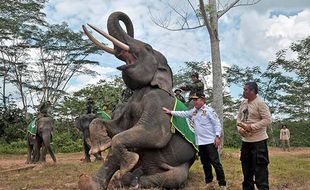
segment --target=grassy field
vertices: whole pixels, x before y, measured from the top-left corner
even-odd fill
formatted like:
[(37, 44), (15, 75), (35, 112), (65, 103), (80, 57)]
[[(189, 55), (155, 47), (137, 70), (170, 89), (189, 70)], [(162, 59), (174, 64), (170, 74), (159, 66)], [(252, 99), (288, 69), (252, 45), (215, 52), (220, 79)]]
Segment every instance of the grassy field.
[[(81, 162), (82, 153), (69, 153), (67, 154), (57, 154), (58, 163), (54, 165), (49, 157), (47, 164), (41, 165), (36, 165), (32, 168), (20, 170), (14, 170), (17, 168), (21, 168), (29, 165), (24, 164), (27, 155), (0, 155), (0, 190), (35, 189), (53, 190), (68, 189), (77, 189), (77, 182), (80, 174), (82, 173), (93, 174), (101, 165), (101, 163), (95, 162), (86, 164)], [(277, 148), (270, 148), (270, 162), (269, 169), (270, 175), (269, 177), (271, 190), (276, 190), (280, 189), (285, 190), (306, 190), (310, 189), (310, 148), (296, 148), (291, 150), (291, 152), (284, 152)], [(242, 175), (239, 157), (239, 149), (225, 149), (222, 158), (223, 165), (227, 180), (227, 188), (231, 190), (237, 190), (241, 189)], [(206, 189), (204, 182), (204, 179), (202, 167), (199, 161), (196, 161), (191, 169), (189, 179), (183, 189), (187, 190), (198, 189)], [(217, 184), (214, 180), (214, 186), (217, 187)]]

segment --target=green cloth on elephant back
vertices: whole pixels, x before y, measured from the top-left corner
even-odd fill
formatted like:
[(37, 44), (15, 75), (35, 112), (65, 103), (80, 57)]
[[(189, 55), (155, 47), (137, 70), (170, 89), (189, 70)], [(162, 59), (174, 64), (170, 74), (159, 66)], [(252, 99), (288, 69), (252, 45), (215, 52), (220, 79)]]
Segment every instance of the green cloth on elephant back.
[(36, 125), (36, 118), (34, 118), (30, 123), (27, 128), (27, 130), (30, 134), (35, 135), (36, 135), (37, 128)]
[(111, 119), (111, 118), (106, 112), (102, 111), (98, 111), (97, 114), (98, 115), (104, 119), (105, 121), (106, 119), (106, 121)]
[[(176, 128), (183, 136), (186, 140), (192, 144), (197, 151), (198, 151), (198, 148), (195, 143), (195, 133), (194, 128), (190, 126), (190, 122), (188, 118), (185, 118), (172, 116), (171, 118), (172, 128), (173, 133)], [(185, 104), (176, 98), (175, 97), (175, 102), (173, 111), (184, 111), (188, 110), (188, 109)]]

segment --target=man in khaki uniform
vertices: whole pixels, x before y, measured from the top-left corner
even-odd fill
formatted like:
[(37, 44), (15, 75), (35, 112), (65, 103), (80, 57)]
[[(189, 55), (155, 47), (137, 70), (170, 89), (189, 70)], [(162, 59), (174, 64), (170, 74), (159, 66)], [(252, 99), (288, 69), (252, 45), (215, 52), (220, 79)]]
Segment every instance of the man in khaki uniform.
[[(189, 96), (190, 97), (197, 93), (202, 94), (204, 94), (204, 85), (202, 81), (200, 80), (199, 79), (199, 74), (196, 72), (195, 72), (191, 74), (191, 77), (192, 83), (188, 84), (185, 85), (180, 87), (181, 90), (186, 91), (190, 91)], [(194, 106), (193, 100), (192, 102), (190, 98), (186, 103), (189, 108), (193, 108)]]
[(254, 190), (254, 184), (256, 184), (257, 188), (261, 190), (269, 190), (268, 172), (268, 168), (269, 160), (267, 142), (268, 136), (266, 131), (268, 126), (271, 122), (271, 114), (268, 107), (264, 101), (257, 95), (258, 91), (258, 87), (256, 82), (249, 82), (245, 84), (243, 91), (243, 96), (245, 100), (241, 102), (237, 119), (237, 129), (241, 136), (242, 143), (240, 161), (241, 159), (242, 169), (244, 179), (242, 184), (243, 190)]

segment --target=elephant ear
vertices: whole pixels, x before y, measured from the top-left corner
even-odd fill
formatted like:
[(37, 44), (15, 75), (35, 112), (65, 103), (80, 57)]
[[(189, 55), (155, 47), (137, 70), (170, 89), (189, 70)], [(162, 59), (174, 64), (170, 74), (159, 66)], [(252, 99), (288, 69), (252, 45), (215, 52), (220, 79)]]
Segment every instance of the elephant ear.
[(151, 82), (151, 86), (157, 86), (161, 89), (165, 90), (167, 92), (171, 95), (172, 93), (172, 72), (169, 66), (168, 66), (166, 58), (161, 54), (159, 52), (155, 52), (160, 55), (157, 56), (158, 62), (158, 66), (154, 76)]

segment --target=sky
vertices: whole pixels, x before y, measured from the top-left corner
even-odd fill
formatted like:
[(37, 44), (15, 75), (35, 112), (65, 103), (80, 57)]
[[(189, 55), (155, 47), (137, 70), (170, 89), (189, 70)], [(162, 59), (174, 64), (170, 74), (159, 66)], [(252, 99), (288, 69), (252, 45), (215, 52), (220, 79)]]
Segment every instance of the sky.
[[(81, 25), (89, 23), (107, 31), (106, 23), (109, 15), (113, 12), (117, 11), (121, 11), (127, 14), (131, 19), (133, 23), (135, 32), (135, 38), (150, 44), (155, 49), (159, 51), (165, 55), (174, 73), (184, 66), (184, 62), (189, 61), (209, 61), (211, 58), (209, 36), (205, 27), (194, 30), (178, 31), (171, 31), (158, 27), (151, 19), (151, 14), (155, 17), (161, 19), (167, 18), (171, 10), (167, 4), (168, 2), (179, 11), (190, 10), (186, 0), (165, 1), (155, 0), (151, 1), (141, 0), (128, 1), (116, 0), (50, 0), (45, 10), (49, 22), (54, 23), (67, 22), (71, 28), (75, 31), (81, 30)], [(274, 60), (276, 52), (282, 49), (288, 48), (292, 42), (303, 39), (310, 35), (310, 1), (306, 0), (262, 0), (257, 5), (235, 7), (230, 10), (219, 19), (219, 30), (220, 46), (222, 65), (237, 65), (242, 67), (251, 66), (259, 66), (263, 69), (267, 66), (268, 62)], [(88, 84), (94, 84), (101, 79), (107, 79), (120, 74), (115, 68), (122, 64), (112, 54), (105, 53), (94, 58), (100, 62), (99, 66), (90, 66), (100, 74), (96, 77), (85, 76), (81, 76), (74, 78), (68, 87), (67, 91), (72, 91), (77, 90)], [(173, 27), (174, 16), (170, 17), (170, 26)], [(95, 36), (103, 42), (108, 43), (108, 40)], [(198, 1), (192, 1), (193, 6), (198, 7)], [(221, 1), (223, 6), (230, 1)], [(235, 96), (241, 92), (231, 92)]]
[[(118, 0), (50, 0), (44, 11), (46, 13), (48, 22), (55, 24), (63, 22), (67, 22), (70, 28), (76, 31), (81, 31), (81, 25), (89, 23), (107, 31), (106, 23), (109, 15), (113, 12), (117, 11), (121, 11), (127, 14), (132, 20), (135, 32), (135, 38), (150, 44), (153, 48), (159, 51), (166, 56), (167, 60), (174, 73), (184, 66), (184, 62), (189, 61), (209, 61), (211, 58), (211, 52), (208, 32), (205, 27), (194, 30), (178, 31), (171, 31), (158, 27), (151, 19), (150, 11), (154, 17), (161, 19), (167, 18), (171, 10), (167, 4), (168, 2), (179, 11), (190, 10), (186, 0), (154, 0), (150, 1), (142, 0), (134, 0), (130, 1)], [(305, 38), (310, 35), (310, 0), (262, 0), (257, 5), (235, 7), (230, 10), (219, 19), (219, 34), (222, 65), (237, 65), (243, 67), (259, 66), (263, 69), (267, 66), (268, 62), (274, 60), (276, 52), (282, 49), (288, 48), (291, 43)], [(112, 54), (104, 53), (104, 54), (92, 57), (100, 62), (100, 66), (88, 66), (99, 73), (97, 77), (83, 76), (74, 77), (67, 87), (67, 91), (72, 92), (80, 89), (88, 84), (95, 84), (101, 79), (107, 79), (122, 73), (114, 68), (124, 63), (117, 60)], [(231, 89), (232, 96), (236, 96), (242, 92)], [(199, 0), (191, 0), (193, 6), (198, 7)], [(103, 42), (112, 45), (102, 37), (96, 36)], [(170, 22), (172, 25), (175, 20), (173, 14)], [(229, 1), (221, 1), (223, 6)]]

